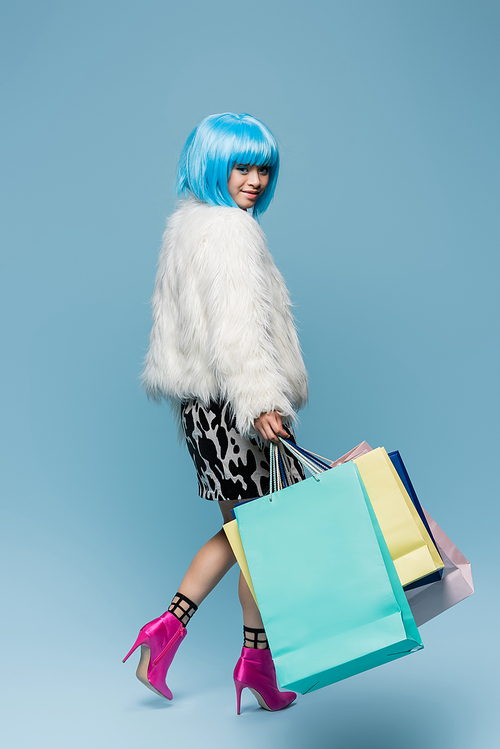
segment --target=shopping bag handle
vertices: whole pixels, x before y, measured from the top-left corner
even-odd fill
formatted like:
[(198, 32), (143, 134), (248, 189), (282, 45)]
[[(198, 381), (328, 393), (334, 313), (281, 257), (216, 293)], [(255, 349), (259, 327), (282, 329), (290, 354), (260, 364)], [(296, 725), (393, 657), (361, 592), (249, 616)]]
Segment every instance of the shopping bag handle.
[(273, 500), (273, 494), (283, 488), (283, 486), (280, 487), (280, 483), (282, 483), (281, 475), (278, 479), (277, 460), (278, 446), (272, 442), (270, 445), (270, 457), (269, 461), (270, 469), (270, 488), (269, 501), (272, 502)]
[(270, 457), (269, 461), (270, 469), (270, 488), (269, 501), (272, 502), (273, 494), (279, 491), (293, 483), (291, 479), (291, 473), (284, 460), (285, 456), (282, 454), (280, 445), (276, 443), (270, 443)]
[(319, 481), (318, 474), (322, 473), (330, 468), (329, 464), (323, 459), (319, 459), (302, 448), (300, 448), (292, 442), (279, 438), (284, 447), (290, 452), (317, 481)]
[(306, 450), (290, 440), (279, 437), (280, 443), (270, 443), (270, 488), (269, 501), (273, 502), (273, 494), (292, 483), (290, 469), (287, 463), (287, 452), (294, 456), (314, 479), (319, 482), (320, 480), (319, 475), (325, 471), (331, 469), (331, 462), (321, 456)]
[(281, 442), (286, 445), (293, 450), (297, 451), (305, 458), (309, 460), (324, 470), (331, 468), (331, 463), (333, 462), (327, 460), (327, 459), (301, 447), (296, 444), (289, 439), (284, 439), (280, 438)]

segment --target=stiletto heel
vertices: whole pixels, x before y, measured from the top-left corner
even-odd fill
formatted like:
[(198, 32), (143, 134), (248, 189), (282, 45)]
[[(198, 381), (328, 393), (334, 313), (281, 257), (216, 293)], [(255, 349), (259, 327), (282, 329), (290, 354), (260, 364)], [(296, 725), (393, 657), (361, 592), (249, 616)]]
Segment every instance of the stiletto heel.
[(125, 663), (132, 654), (139, 646), (140, 645), (146, 644), (148, 639), (146, 634), (142, 632), (142, 628), (141, 630), (134, 645), (127, 655), (125, 657), (122, 662)]
[(160, 617), (150, 622), (142, 627), (134, 645), (122, 661), (125, 662), (136, 649), (141, 645), (141, 656), (136, 673), (137, 678), (146, 686), (159, 695), (171, 700), (173, 696), (171, 691), (166, 684), (166, 676), (176, 652), (187, 632), (186, 628), (182, 624), (173, 614), (167, 611)]
[(237, 698), (237, 715), (241, 713), (241, 693), (246, 686), (253, 693), (261, 707), (269, 711), (275, 711), (283, 709), (292, 703), (296, 698), (296, 693), (290, 691), (282, 692), (278, 689), (275, 670), (270, 650), (249, 648), (243, 647), (241, 655), (233, 674)]
[(237, 702), (237, 713), (239, 716), (241, 709), (241, 694), (245, 686), (244, 684), (236, 679), (234, 679), (235, 686), (236, 690)]

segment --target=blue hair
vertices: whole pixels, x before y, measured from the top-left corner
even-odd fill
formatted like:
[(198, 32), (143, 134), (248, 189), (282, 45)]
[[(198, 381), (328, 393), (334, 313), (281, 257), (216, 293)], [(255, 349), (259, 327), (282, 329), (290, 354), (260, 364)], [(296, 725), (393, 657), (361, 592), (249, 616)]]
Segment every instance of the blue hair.
[(175, 194), (185, 197), (193, 195), (197, 198), (212, 205), (236, 207), (235, 203), (229, 194), (227, 184), (231, 171), (236, 163), (269, 167), (269, 183), (252, 208), (255, 219), (267, 209), (273, 197), (279, 170), (279, 154), (276, 140), (270, 131), (262, 122), (248, 114), (223, 113), (209, 116), (200, 122), (189, 136), (180, 156), (175, 187)]

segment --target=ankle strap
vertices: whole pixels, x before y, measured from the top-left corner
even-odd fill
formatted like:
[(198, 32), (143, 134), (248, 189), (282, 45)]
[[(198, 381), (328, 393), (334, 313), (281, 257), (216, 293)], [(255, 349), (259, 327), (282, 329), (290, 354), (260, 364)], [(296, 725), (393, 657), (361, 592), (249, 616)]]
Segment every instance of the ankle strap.
[(178, 591), (172, 600), (168, 610), (171, 613), (186, 627), (192, 617), (199, 607), (196, 604), (188, 598), (179, 592)]
[(262, 649), (269, 649), (269, 646), (265, 629), (261, 628), (252, 628), (245, 626), (243, 627), (244, 641), (244, 647), (248, 648), (261, 650)]

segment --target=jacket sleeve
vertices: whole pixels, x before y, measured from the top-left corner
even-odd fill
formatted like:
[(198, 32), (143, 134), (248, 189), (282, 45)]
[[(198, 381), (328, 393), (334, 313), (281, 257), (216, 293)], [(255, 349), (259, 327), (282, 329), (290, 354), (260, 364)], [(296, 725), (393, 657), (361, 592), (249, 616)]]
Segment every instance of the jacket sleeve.
[(200, 266), (202, 294), (208, 321), (208, 343), (210, 363), (223, 397), (231, 403), (235, 415), (237, 428), (243, 434), (255, 434), (252, 423), (261, 413), (275, 410), (284, 417), (295, 418), (290, 388), (277, 354), (270, 323), (273, 299), (268, 270), (271, 262), (263, 232), (253, 218), (237, 209), (221, 209), (206, 233), (200, 249)]

